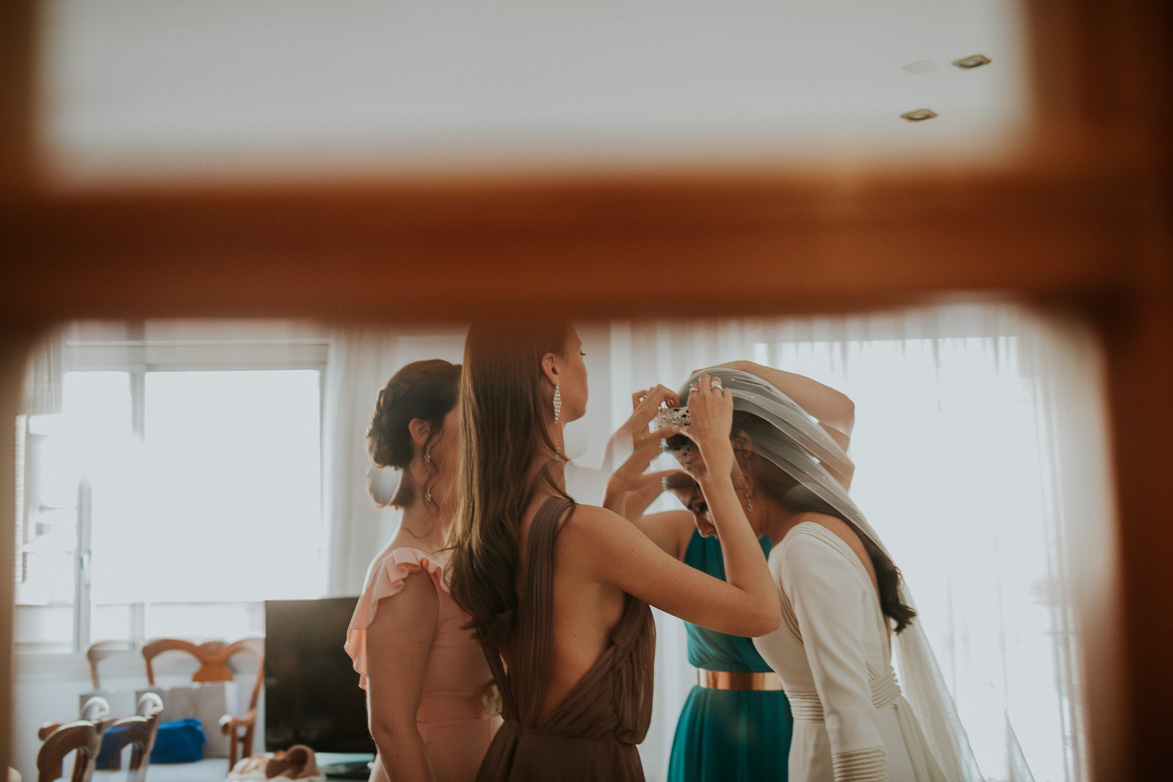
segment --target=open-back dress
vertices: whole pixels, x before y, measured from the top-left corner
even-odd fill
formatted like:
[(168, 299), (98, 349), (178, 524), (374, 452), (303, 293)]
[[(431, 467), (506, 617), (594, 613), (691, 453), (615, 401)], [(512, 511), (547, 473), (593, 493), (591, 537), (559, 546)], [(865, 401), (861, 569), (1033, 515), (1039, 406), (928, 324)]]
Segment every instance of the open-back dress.
[(510, 644), (514, 652), (507, 672), (498, 650), (488, 646), (484, 651), (501, 693), (504, 722), (487, 750), (477, 782), (516, 782), (557, 779), (561, 782), (641, 782), (644, 778), (637, 747), (647, 732), (651, 715), (655, 635), (652, 614), (647, 604), (628, 594), (623, 614), (611, 633), (610, 644), (546, 718), (540, 719), (553, 664), (553, 605), (555, 544), (562, 525), (558, 522), (573, 502), (557, 496), (547, 499), (536, 514), (529, 531), (524, 592), (516, 616)]

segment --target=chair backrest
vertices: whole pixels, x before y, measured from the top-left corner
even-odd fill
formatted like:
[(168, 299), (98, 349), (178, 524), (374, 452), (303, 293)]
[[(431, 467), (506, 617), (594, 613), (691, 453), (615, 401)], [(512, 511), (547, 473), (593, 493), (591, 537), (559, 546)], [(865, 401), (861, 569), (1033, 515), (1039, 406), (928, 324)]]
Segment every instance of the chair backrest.
[(85, 701), (80, 710), (79, 715), (79, 719), (95, 722), (101, 721), (107, 719), (111, 714), (111, 710), (109, 704), (105, 698), (100, 696), (92, 696)]
[(162, 699), (154, 692), (146, 692), (139, 698), (136, 715), (114, 721), (107, 728), (103, 750), (121, 754), (125, 747), (132, 746), (131, 757), (128, 765), (127, 782), (144, 782), (149, 764), (150, 753), (153, 748), (163, 707)]
[[(106, 699), (100, 696), (92, 696), (85, 701), (80, 710), (78, 720), (96, 723), (110, 722), (111, 709)], [(43, 741), (57, 729), (62, 727), (62, 723), (50, 722), (42, 725), (38, 732), (38, 738)]]
[(93, 722), (86, 720), (78, 720), (57, 727), (43, 737), (43, 742), (37, 756), (38, 782), (51, 782), (61, 777), (64, 758), (71, 752), (75, 753), (73, 768), (70, 778), (71, 782), (89, 782), (93, 774), (98, 753), (108, 721)]
[(198, 645), (185, 639), (164, 638), (152, 640), (143, 646), (142, 653), (146, 663), (148, 684), (156, 685), (153, 663), (155, 657), (166, 651), (180, 651), (194, 656), (201, 666), (192, 674), (192, 682), (221, 682), (234, 680), (234, 673), (229, 664), (230, 658), (239, 653), (253, 654), (257, 659), (257, 672), (251, 693), (249, 708), (256, 708), (264, 675), (264, 638), (250, 637), (230, 643), (219, 641), (209, 641)]
[(89, 666), (91, 683), (94, 690), (101, 690), (98, 666), (101, 661), (110, 657), (127, 654), (134, 651), (134, 647), (124, 641), (100, 641), (92, 644), (86, 649), (85, 654)]

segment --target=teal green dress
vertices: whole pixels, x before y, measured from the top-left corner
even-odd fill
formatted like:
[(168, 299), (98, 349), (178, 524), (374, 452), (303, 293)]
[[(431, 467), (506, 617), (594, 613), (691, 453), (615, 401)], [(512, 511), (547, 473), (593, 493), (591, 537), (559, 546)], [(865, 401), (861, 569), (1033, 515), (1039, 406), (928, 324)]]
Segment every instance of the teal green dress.
[[(792, 731), (792, 718), (785, 692), (778, 691), (717, 690), (694, 685), (683, 707), (675, 733), (669, 764), (668, 782), (783, 782), (787, 780), (788, 757)], [(685, 622), (688, 641), (688, 660), (695, 667), (709, 670), (739, 672), (767, 672), (772, 670), (757, 653), (751, 639), (723, 634)], [(687, 548), (684, 563), (723, 580), (725, 575), (720, 544), (716, 538), (705, 538), (695, 531)], [(764, 553), (768, 554), (771, 542), (765, 536), (761, 540)]]

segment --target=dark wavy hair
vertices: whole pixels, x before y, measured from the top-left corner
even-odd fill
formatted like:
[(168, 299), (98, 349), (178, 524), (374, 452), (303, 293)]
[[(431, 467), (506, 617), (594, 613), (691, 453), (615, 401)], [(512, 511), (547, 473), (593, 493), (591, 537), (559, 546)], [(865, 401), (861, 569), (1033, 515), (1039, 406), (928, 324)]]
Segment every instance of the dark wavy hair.
[[(745, 472), (748, 464), (757, 483), (765, 495), (782, 506), (794, 511), (819, 513), (841, 519), (854, 531), (865, 548), (876, 574), (882, 612), (895, 622), (895, 632), (900, 633), (914, 620), (917, 611), (900, 600), (898, 591), (901, 574), (889, 556), (868, 536), (864, 534), (838, 510), (802, 485), (793, 477), (764, 457), (750, 451), (739, 449), (738, 467)], [(742, 432), (753, 441), (756, 432), (773, 425), (758, 416), (748, 412), (738, 410), (733, 413), (731, 436), (735, 441)], [(664, 485), (668, 490), (683, 490), (687, 488), (697, 488), (697, 484), (683, 472), (665, 478)], [(675, 435), (665, 441), (669, 449), (685, 446), (691, 442), (683, 435)]]
[(460, 395), (462, 444), (458, 483), (458, 506), (449, 534), (450, 592), (456, 603), (471, 616), (470, 626), (478, 640), (500, 649), (508, 645), (518, 601), (516, 584), (521, 524), (528, 505), (539, 490), (567, 497), (556, 481), (555, 469), (564, 462), (550, 431), (554, 413), (543, 384), (542, 357), (548, 353), (563, 355), (572, 328), (567, 322), (473, 324), (467, 335)]
[(368, 450), (376, 465), (401, 469), (402, 475), (398, 490), (388, 504), (398, 508), (410, 507), (421, 488), (424, 492), (438, 474), (436, 466), (428, 461), (431, 475), (424, 487), (417, 487), (408, 467), (416, 454), (409, 427), (412, 419), (419, 419), (430, 424), (430, 435), (424, 446), (425, 451), (444, 435), (443, 420), (457, 403), (462, 366), (438, 359), (430, 359), (407, 364), (398, 370), (379, 393), (367, 438)]

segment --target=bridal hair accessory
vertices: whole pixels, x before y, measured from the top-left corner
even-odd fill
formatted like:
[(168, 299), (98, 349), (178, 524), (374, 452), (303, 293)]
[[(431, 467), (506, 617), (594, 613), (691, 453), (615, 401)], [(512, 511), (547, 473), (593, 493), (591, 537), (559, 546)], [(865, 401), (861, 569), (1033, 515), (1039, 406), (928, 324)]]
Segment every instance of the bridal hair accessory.
[(556, 381), (553, 397), (554, 423), (558, 423), (560, 415), (562, 404), (560, 388), (560, 384)]
[(374, 465), (368, 468), (366, 479), (368, 491), (376, 506), (382, 507), (388, 505), (395, 496), (400, 486), (402, 478), (402, 472), (397, 468)]
[[(734, 410), (750, 413), (768, 424), (753, 431), (753, 451), (790, 476), (798, 484), (786, 496), (811, 508), (829, 507), (887, 554), (886, 548), (868, 521), (830, 471), (848, 475), (853, 468), (849, 455), (815, 419), (775, 386), (753, 373), (725, 367), (714, 367), (695, 373), (682, 387), (682, 399), (701, 373), (719, 377), (732, 395)], [(948, 780), (980, 781), (981, 777), (967, 737), (919, 619), (893, 637), (899, 663), (901, 685)], [(906, 583), (901, 579), (899, 590), (901, 601), (915, 608)], [(669, 449), (679, 460), (682, 454), (691, 457), (691, 448)]]
[(687, 407), (681, 407), (669, 408), (665, 407), (658, 410), (652, 421), (652, 429), (657, 430), (673, 426), (688, 427), (691, 423), (690, 414)]

